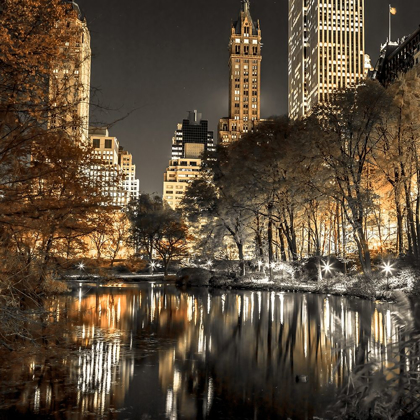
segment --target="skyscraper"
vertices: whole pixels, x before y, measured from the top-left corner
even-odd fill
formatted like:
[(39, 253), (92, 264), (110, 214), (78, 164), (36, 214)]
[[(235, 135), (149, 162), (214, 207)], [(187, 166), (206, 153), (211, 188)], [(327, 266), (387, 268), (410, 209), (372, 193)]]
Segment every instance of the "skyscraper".
[[(89, 131), (90, 137), (90, 143), (94, 149), (95, 163), (90, 170), (90, 175), (93, 183), (98, 183), (103, 195), (111, 198), (112, 204), (119, 207), (127, 205), (130, 200), (138, 199), (139, 195), (139, 181), (136, 177), (135, 171), (136, 169), (132, 162), (132, 155), (121, 147), (117, 138), (110, 136), (107, 127), (91, 127)], [(120, 179), (119, 175), (123, 175), (123, 179)]]
[(183, 120), (182, 124), (178, 124), (172, 142), (172, 157), (164, 175), (163, 190), (163, 198), (172, 208), (176, 208), (182, 199), (188, 186), (188, 183), (199, 177), (201, 165), (201, 156), (204, 151), (215, 151), (213, 135), (213, 131), (208, 131), (208, 121), (202, 119), (202, 115), (195, 110), (189, 113), (189, 118)]
[(289, 23), (288, 100), (288, 106), (289, 116), (294, 119), (305, 115), (315, 105), (319, 102), (328, 101), (330, 94), (335, 90), (357, 84), (366, 74), (367, 69), (370, 65), (368, 58), (365, 54), (364, 11), (364, 0), (289, 0), (289, 10), (288, 19)]
[(260, 85), (261, 63), (262, 58), (261, 53), (261, 33), (259, 21), (254, 21), (250, 14), (250, 0), (241, 0), (241, 8), (239, 16), (236, 21), (232, 22), (229, 46), (229, 116), (219, 120), (218, 135), (219, 143), (228, 143), (239, 139), (241, 135), (253, 129), (255, 124), (260, 120)]
[(90, 79), (91, 75), (91, 59), (90, 36), (86, 20), (83, 16), (78, 5), (72, 0), (62, 0), (67, 10), (66, 19), (58, 23), (63, 32), (65, 41), (62, 47), (62, 52), (50, 80), (50, 99), (54, 105), (55, 112), (50, 116), (51, 126), (63, 129), (77, 142), (87, 143), (89, 134)]

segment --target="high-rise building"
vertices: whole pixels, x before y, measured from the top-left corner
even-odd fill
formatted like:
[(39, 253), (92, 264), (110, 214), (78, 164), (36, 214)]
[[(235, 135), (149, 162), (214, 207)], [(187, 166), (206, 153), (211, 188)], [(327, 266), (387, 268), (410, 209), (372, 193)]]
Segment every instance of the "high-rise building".
[(132, 154), (120, 147), (118, 154), (118, 162), (121, 169), (124, 175), (123, 184), (123, 188), (128, 192), (130, 200), (136, 200), (139, 198), (140, 192), (139, 188), (140, 184), (138, 179), (136, 179), (136, 166), (133, 162), (133, 158)]
[(289, 0), (289, 6), (288, 19), (289, 23), (288, 96), (288, 108), (289, 116), (294, 119), (306, 115), (311, 108), (319, 102), (328, 101), (330, 94), (335, 90), (358, 84), (366, 75), (367, 69), (370, 65), (365, 54), (364, 9), (364, 0)]
[(239, 139), (242, 134), (252, 130), (260, 119), (260, 93), (261, 85), (260, 81), (262, 56), (261, 55), (261, 33), (259, 21), (254, 21), (250, 14), (250, 0), (241, 0), (241, 8), (239, 16), (236, 21), (232, 22), (229, 49), (229, 116), (221, 119), (219, 122), (218, 133), (218, 139), (219, 143), (228, 143)]
[(208, 121), (202, 119), (202, 115), (196, 111), (189, 112), (189, 118), (183, 120), (182, 124), (178, 124), (172, 142), (172, 157), (164, 175), (163, 190), (163, 198), (172, 208), (176, 208), (182, 200), (189, 183), (200, 176), (201, 160), (201, 156), (205, 151), (215, 151), (213, 135), (213, 131), (208, 131)]
[(91, 59), (90, 36), (86, 20), (83, 16), (78, 5), (70, 0), (62, 0), (68, 10), (65, 20), (58, 23), (63, 29), (65, 41), (60, 55), (60, 59), (57, 63), (50, 81), (50, 97), (56, 111), (50, 116), (51, 126), (64, 129), (76, 142), (87, 143), (89, 134), (90, 79), (91, 75)]
[(126, 151), (121, 149), (118, 139), (109, 135), (108, 129), (103, 127), (93, 128), (89, 129), (90, 139), (90, 143), (94, 149), (95, 164), (91, 167), (90, 174), (93, 182), (99, 182), (102, 193), (105, 197), (111, 197), (112, 204), (116, 206), (124, 206), (132, 199), (138, 198), (139, 192), (139, 182), (135, 177), (135, 165), (132, 164), (132, 155)]

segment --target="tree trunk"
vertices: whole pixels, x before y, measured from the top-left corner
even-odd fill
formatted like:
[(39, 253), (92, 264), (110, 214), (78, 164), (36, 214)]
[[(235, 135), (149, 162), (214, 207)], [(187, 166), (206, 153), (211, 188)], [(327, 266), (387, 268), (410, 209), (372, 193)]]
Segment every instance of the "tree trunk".
[(269, 277), (271, 281), (273, 278), (273, 269), (272, 265), (273, 261), (273, 228), (272, 211), (273, 205), (271, 202), (268, 206), (268, 218), (269, 216), (268, 225), (268, 251), (269, 273)]
[(243, 248), (243, 244), (236, 242), (236, 243), (238, 250), (239, 257), (240, 263), (240, 276), (245, 276), (246, 272), (245, 262), (244, 257)]

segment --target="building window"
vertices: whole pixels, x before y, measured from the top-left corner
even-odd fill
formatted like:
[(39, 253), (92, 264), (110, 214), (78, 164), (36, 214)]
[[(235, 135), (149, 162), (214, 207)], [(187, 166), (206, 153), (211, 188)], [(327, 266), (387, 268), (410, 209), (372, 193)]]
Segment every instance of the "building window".
[(107, 149), (111, 149), (112, 147), (112, 140), (110, 139), (105, 139), (105, 148)]
[(93, 142), (92, 143), (94, 148), (100, 148), (100, 139), (93, 139)]

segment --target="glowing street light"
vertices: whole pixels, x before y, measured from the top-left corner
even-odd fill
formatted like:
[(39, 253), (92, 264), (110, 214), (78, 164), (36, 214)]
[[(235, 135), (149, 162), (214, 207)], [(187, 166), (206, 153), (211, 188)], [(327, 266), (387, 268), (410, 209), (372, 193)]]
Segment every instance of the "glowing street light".
[[(326, 275), (331, 274), (332, 270), (332, 263), (331, 265), (329, 261), (327, 262), (323, 262), (323, 267), (322, 269), (324, 270)], [(329, 291), (329, 278), (327, 275), (326, 280), (327, 278), (327, 288)]]
[(325, 262), (323, 263), (324, 267), (323, 265), (323, 270), (328, 274), (329, 272), (330, 274), (332, 270), (332, 266), (329, 262)]
[(264, 263), (260, 260), (256, 263), (258, 264), (258, 268), (259, 272), (261, 272), (261, 268), (263, 264)]
[(151, 270), (153, 275), (154, 268), (156, 267), (156, 263), (152, 261), (150, 264)]
[(80, 271), (84, 270), (85, 266), (86, 265), (82, 262), (81, 261), (78, 265), (77, 263), (77, 267)]
[(213, 266), (213, 264), (212, 260), (208, 260), (207, 263), (207, 267), (208, 265), (209, 269)]
[(383, 263), (382, 270), (385, 273), (386, 277), (387, 289), (389, 289), (389, 281), (388, 276), (392, 274), (393, 267), (391, 263), (388, 261)]

